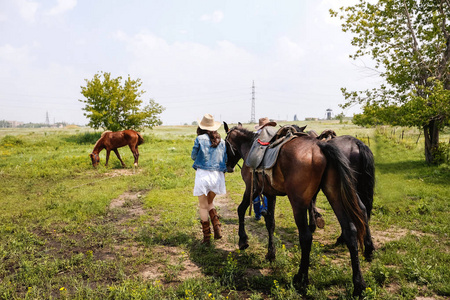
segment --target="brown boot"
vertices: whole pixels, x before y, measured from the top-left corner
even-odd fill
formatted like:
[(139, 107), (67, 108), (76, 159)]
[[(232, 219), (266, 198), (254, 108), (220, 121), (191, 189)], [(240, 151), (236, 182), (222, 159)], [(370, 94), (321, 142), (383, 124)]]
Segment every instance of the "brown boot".
[(218, 239), (222, 238), (221, 231), (221, 226), (218, 215), (216, 209), (215, 210), (214, 208), (209, 211), (210, 218), (213, 226), (214, 234), (214, 239)]
[(203, 234), (203, 239), (202, 244), (208, 244), (210, 243), (210, 239), (211, 233), (210, 224), (209, 220), (207, 221), (201, 221), (202, 228)]

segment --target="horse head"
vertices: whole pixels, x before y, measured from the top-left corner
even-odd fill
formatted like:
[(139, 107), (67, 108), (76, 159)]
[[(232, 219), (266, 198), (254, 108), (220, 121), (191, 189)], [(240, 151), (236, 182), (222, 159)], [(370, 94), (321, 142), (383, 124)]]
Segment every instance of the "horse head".
[(325, 130), (316, 138), (322, 141), (327, 141), (336, 137), (337, 135), (334, 130), (328, 129)]
[(245, 141), (245, 137), (249, 135), (253, 136), (253, 133), (247, 130), (243, 127), (241, 123), (237, 123), (239, 124), (230, 129), (229, 130), (228, 123), (224, 122), (224, 128), (227, 134), (225, 140), (226, 144), (227, 158), (227, 162), (226, 164), (227, 168), (227, 172), (234, 172), (234, 168), (238, 163), (241, 158), (244, 158), (241, 148), (243, 141)]
[(92, 163), (93, 167), (97, 167), (100, 161), (99, 154), (97, 153), (92, 153), (88, 156), (90, 156)]

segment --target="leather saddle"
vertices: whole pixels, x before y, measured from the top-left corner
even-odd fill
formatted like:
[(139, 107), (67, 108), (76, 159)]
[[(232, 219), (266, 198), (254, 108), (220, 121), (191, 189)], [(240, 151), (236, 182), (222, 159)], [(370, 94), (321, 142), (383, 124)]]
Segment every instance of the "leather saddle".
[(278, 129), (274, 127), (264, 127), (258, 137), (254, 141), (245, 162), (247, 166), (251, 167), (254, 170), (263, 170), (272, 168), (276, 161), (280, 150), (283, 145), (300, 135), (308, 135), (302, 131), (307, 126), (301, 127), (290, 125), (286, 125)]

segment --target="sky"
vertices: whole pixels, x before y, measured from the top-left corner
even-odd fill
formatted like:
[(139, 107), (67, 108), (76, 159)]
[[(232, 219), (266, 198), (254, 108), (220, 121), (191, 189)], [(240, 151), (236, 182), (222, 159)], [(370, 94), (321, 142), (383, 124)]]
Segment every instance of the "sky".
[(350, 45), (351, 34), (342, 32), (339, 19), (330, 17), (329, 10), (356, 2), (351, 0), (189, 0), (0, 0), (0, 120), (40, 123), (45, 123), (47, 112), (50, 123), (59, 122), (83, 125), (89, 123), (84, 115), (81, 88), (99, 72), (108, 72), (114, 77), (141, 79), (142, 99), (145, 105), (152, 99), (166, 108), (160, 117), (164, 125), (190, 124), (209, 112), (216, 120), (231, 123), (251, 121), (252, 93), (253, 82), (255, 87), (255, 118), (266, 117), (278, 120), (293, 120), (295, 114), (300, 121), (310, 117), (324, 118), (328, 108), (336, 115), (342, 112), (348, 117), (361, 111), (357, 105), (343, 111), (338, 105), (345, 102), (340, 89), (344, 86), (350, 90), (364, 90), (380, 84), (382, 80), (366, 68), (371, 63), (370, 58), (353, 60), (348, 56), (358, 50)]

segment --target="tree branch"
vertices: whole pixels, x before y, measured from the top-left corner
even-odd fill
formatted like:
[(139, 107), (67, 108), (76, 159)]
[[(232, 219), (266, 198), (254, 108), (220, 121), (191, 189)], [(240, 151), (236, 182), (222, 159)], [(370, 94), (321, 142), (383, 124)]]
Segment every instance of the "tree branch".
[(405, 9), (405, 13), (407, 18), (407, 22), (409, 30), (413, 39), (413, 50), (420, 55), (419, 51), (418, 50), (418, 44), (416, 36), (412, 27), (410, 14), (409, 13), (408, 8), (405, 1), (403, 0), (403, 4)]
[[(439, 5), (440, 13), (442, 14), (443, 18), (442, 23), (442, 27), (441, 29), (446, 40), (446, 48), (442, 59), (439, 63), (438, 66), (439, 78), (437, 79), (443, 80), (445, 90), (446, 89), (450, 89), (450, 78), (448, 78), (448, 75), (447, 66), (450, 59), (450, 35), (446, 28), (446, 20), (447, 22), (446, 15), (444, 9), (444, 1), (441, 1), (441, 4)], [(449, 0), (445, 0), (445, 1), (449, 7), (450, 9), (450, 4)]]

